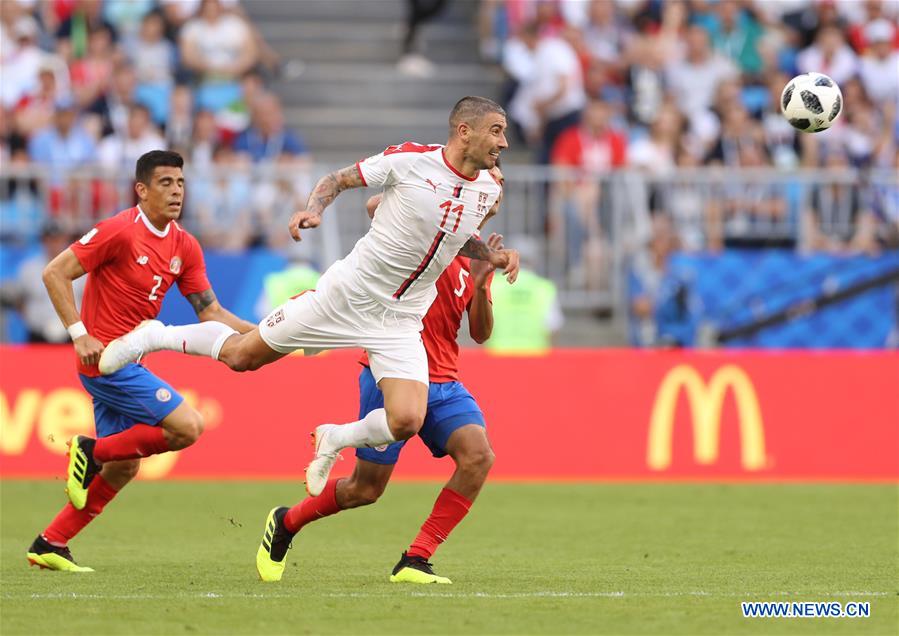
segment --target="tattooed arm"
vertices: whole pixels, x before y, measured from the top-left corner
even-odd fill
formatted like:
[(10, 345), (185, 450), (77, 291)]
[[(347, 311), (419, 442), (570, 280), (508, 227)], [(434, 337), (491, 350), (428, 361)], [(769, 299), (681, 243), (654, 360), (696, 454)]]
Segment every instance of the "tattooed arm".
[(519, 255), (516, 249), (493, 249), (479, 238), (472, 236), (463, 246), (459, 254), (473, 259), (487, 261), (494, 267), (498, 269), (503, 269), (509, 283), (514, 283), (517, 278), (519, 267)]
[(198, 317), (202, 322), (209, 321), (214, 321), (221, 322), (241, 333), (245, 333), (255, 329), (255, 325), (238, 317), (223, 307), (218, 301), (212, 289), (211, 288), (204, 291), (187, 295), (186, 297), (194, 309)]
[(301, 241), (300, 230), (315, 228), (320, 224), (323, 211), (343, 190), (365, 186), (365, 184), (356, 166), (349, 166), (335, 172), (330, 173), (318, 181), (310, 196), (305, 209), (294, 213), (289, 222), (289, 231), (294, 240)]

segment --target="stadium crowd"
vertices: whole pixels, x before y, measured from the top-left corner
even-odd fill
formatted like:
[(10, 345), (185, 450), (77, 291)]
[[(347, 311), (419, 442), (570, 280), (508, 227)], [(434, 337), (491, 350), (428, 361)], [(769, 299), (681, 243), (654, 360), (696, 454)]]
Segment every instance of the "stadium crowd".
[[(272, 218), (290, 212), (307, 183), (255, 178), (264, 165), (306, 167), (309, 155), (301, 137), (285, 126), (280, 100), (266, 86), (281, 73), (281, 61), (256, 31), (237, 0), (11, 0), (0, 3), (0, 72), (3, 78), (0, 96), (0, 159), (7, 174), (0, 185), (3, 220), (0, 232), (4, 241), (27, 242), (35, 239), (48, 215), (59, 225), (77, 233), (110, 211), (130, 204), (130, 173), (138, 156), (149, 150), (167, 147), (183, 153), (195, 174), (184, 222), (208, 247), (237, 250), (253, 245), (277, 244), (284, 239), (273, 234)], [(44, 168), (46, 179), (16, 179), (16, 166)], [(92, 177), (79, 176), (80, 169), (90, 170)]]
[[(484, 60), (502, 66), (509, 80), (505, 94), (516, 151), (525, 146), (536, 164), (560, 169), (540, 195), (546, 218), (547, 255), (559, 244), (564, 275), (555, 281), (570, 290), (611, 290), (615, 254), (626, 253), (628, 309), (635, 325), (659, 313), (670, 254), (680, 251), (717, 251), (726, 247), (778, 246), (810, 251), (875, 253), (899, 245), (899, 126), (896, 114), (899, 101), (899, 2), (878, 0), (480, 0), (478, 28)], [(3, 0), (0, 4), (0, 241), (4, 246), (46, 244), (73, 238), (110, 212), (134, 203), (130, 170), (143, 151), (164, 146), (182, 152), (192, 177), (182, 222), (209, 248), (238, 252), (254, 246), (284, 248), (283, 220), (305, 200), (311, 156), (300, 135), (286, 125), (282, 105), (271, 89), (284, 75), (285, 66), (249, 19), (241, 0)], [(780, 92), (793, 75), (808, 71), (825, 72), (841, 85), (843, 113), (832, 129), (816, 136), (797, 133), (779, 113)], [(407, 34), (398, 71), (405, 74), (413, 35)], [(624, 211), (629, 230), (616, 235), (613, 221)]]
[[(681, 230), (677, 243), (686, 249), (721, 248), (729, 238), (794, 241), (801, 223), (807, 249), (872, 251), (894, 239), (899, 223), (895, 188), (829, 185), (812, 189), (798, 213), (790, 187), (768, 183), (726, 185), (711, 197), (683, 184), (665, 182), (677, 168), (722, 167), (729, 171), (796, 168), (891, 171), (898, 167), (899, 35), (896, 25), (899, 4), (878, 0), (794, 0), (771, 2), (756, 0), (506, 0), (486, 0), (481, 13), (482, 53), (501, 62), (510, 78), (508, 109), (522, 140), (534, 149), (538, 163), (575, 167), (588, 177), (570, 185), (563, 198), (571, 199), (583, 234), (595, 224), (599, 182), (617, 168), (634, 167), (660, 186), (649, 191), (651, 212), (666, 212)], [(828, 74), (843, 88), (844, 114), (831, 131), (822, 135), (799, 135), (780, 115), (779, 98), (790, 77), (810, 70)]]

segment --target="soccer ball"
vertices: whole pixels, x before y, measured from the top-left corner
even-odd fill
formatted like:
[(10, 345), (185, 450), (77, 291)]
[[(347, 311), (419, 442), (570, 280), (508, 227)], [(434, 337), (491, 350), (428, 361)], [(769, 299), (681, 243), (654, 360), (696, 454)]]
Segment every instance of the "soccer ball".
[(839, 87), (831, 78), (823, 74), (811, 72), (794, 77), (785, 87), (781, 96), (781, 107), (783, 114), (792, 126), (803, 132), (810, 133), (820, 132), (830, 127), (842, 111), (842, 95)]

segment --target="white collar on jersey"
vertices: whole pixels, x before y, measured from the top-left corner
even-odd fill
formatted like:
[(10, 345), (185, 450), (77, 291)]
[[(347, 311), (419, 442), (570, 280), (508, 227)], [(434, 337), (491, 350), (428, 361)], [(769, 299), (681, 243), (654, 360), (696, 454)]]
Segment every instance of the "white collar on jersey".
[(164, 230), (160, 230), (153, 225), (146, 216), (138, 203), (137, 208), (139, 213), (134, 222), (136, 223), (138, 219), (142, 220), (149, 231), (158, 237), (163, 238), (167, 236), (171, 227), (172, 223), (171, 221), (167, 224)]

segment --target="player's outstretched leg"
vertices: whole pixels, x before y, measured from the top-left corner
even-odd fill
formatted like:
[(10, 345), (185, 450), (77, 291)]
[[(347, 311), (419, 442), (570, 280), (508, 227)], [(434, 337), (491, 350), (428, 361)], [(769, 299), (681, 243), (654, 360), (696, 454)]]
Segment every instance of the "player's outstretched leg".
[(27, 550), (26, 557), (31, 565), (36, 565), (44, 569), (74, 572), (93, 572), (91, 568), (80, 566), (75, 562), (68, 547), (68, 542), (97, 517), (125, 485), (137, 474), (139, 467), (139, 460), (106, 463), (101, 473), (93, 479), (87, 491), (86, 504), (83, 509), (77, 509), (68, 502)]
[(457, 465), (453, 475), (438, 497), (430, 515), (408, 549), (394, 568), (390, 578), (390, 582), (428, 583), (449, 584), (451, 580), (434, 573), (432, 564), (428, 560), (467, 514), (484, 483), (495, 458), (483, 427), (474, 423), (457, 428), (450, 436), (445, 449)]
[(140, 359), (143, 355), (160, 350), (168, 350), (195, 355), (207, 356), (217, 360), (225, 340), (238, 332), (221, 322), (210, 321), (184, 326), (166, 326), (158, 320), (146, 320), (130, 332), (110, 342), (103, 351), (98, 366), (102, 375), (109, 375)]
[(383, 378), (379, 384), (384, 397), (385, 408), (374, 409), (358, 421), (343, 425), (327, 424), (318, 426), (313, 434), (313, 441), (315, 456), (306, 469), (306, 490), (312, 496), (319, 495), (327, 482), (330, 472), (342, 449), (350, 447), (357, 448), (372, 448), (408, 439), (420, 431), (427, 409), (428, 385), (412, 380), (393, 378)]

